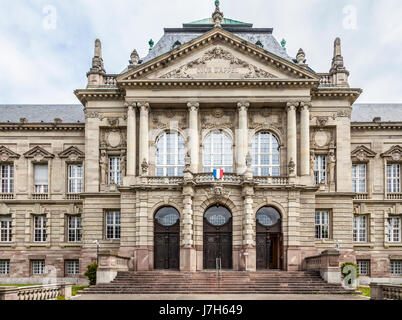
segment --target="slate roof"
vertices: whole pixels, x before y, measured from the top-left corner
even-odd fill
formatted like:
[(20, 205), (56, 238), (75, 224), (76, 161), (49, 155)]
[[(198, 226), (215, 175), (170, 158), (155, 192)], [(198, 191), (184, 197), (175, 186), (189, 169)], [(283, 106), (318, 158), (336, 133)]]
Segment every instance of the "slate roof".
[(373, 122), (374, 117), (380, 117), (382, 122), (402, 122), (402, 104), (354, 104), (353, 107), (352, 118), (352, 122)]
[(56, 118), (62, 119), (62, 123), (85, 123), (85, 118), (82, 104), (72, 104), (70, 105), (0, 105), (0, 123), (19, 123), (21, 118), (26, 118), (29, 123), (54, 123)]
[[(0, 105), (0, 123), (19, 123), (21, 118), (26, 118), (29, 123), (54, 123), (54, 118), (60, 118), (63, 123), (85, 123), (85, 118), (82, 104), (74, 104), (72, 105)], [(402, 122), (402, 104), (354, 104), (353, 107), (352, 118), (352, 122), (372, 122), (375, 117), (381, 117), (381, 122)]]

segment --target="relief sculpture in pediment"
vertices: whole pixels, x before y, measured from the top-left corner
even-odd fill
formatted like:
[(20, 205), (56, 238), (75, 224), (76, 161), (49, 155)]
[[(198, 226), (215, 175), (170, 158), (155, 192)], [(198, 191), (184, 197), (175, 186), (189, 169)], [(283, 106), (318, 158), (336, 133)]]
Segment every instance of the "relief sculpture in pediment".
[(234, 121), (233, 116), (235, 115), (231, 112), (227, 112), (222, 109), (218, 108), (208, 112), (203, 112), (201, 116), (201, 120), (202, 126), (203, 129), (224, 128), (232, 128)]

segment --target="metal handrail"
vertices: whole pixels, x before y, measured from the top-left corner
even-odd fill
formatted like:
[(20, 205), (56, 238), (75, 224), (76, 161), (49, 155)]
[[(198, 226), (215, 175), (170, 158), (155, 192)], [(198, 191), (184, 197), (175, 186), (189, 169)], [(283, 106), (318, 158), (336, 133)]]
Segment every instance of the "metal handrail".
[(217, 277), (218, 281), (220, 279), (222, 275), (221, 274), (221, 268), (222, 270), (221, 263), (221, 258), (216, 258), (216, 267)]

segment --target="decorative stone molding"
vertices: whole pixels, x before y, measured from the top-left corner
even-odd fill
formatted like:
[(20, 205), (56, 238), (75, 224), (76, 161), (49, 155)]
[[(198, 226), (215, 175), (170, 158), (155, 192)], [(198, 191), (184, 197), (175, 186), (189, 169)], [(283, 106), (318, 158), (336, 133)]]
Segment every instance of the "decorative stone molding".
[(388, 151), (381, 154), (381, 157), (388, 159), (386, 160), (397, 161), (401, 161), (402, 157), (402, 147), (398, 145), (394, 145), (396, 146), (392, 146)]
[(74, 161), (83, 160), (85, 157), (85, 153), (80, 150), (76, 147), (74, 146), (72, 146), (59, 153), (59, 158), (66, 159), (67, 159), (70, 161)]
[(17, 160), (20, 158), (20, 155), (12, 151), (6, 147), (5, 146), (1, 146), (0, 149), (0, 161), (3, 162)]
[(376, 155), (376, 153), (363, 145), (361, 145), (354, 149), (351, 154), (352, 160), (354, 162), (368, 162), (370, 158), (374, 158)]
[(183, 129), (187, 128), (187, 112), (179, 111), (168, 110), (164, 111), (152, 111), (152, 118), (153, 128), (162, 130), (171, 129)]
[(126, 147), (126, 133), (125, 131), (115, 127), (115, 128), (101, 130), (101, 140), (100, 145), (101, 149), (116, 150), (125, 149)]
[[(202, 129), (206, 129), (223, 128), (230, 129), (233, 127), (234, 123), (234, 114), (231, 112), (222, 111), (222, 109), (216, 109), (212, 111), (206, 111), (202, 112), (201, 117), (201, 119)], [(218, 118), (216, 115), (217, 113), (219, 116)]]
[(140, 111), (144, 111), (149, 112), (150, 108), (150, 107), (149, 103), (145, 102), (139, 102), (138, 101), (137, 106), (140, 110)]
[(34, 161), (39, 162), (43, 160), (44, 159), (51, 159), (55, 157), (55, 156), (41, 147), (39, 146), (37, 146), (28, 151), (29, 152), (24, 153), (24, 157), (29, 159), (33, 159)]
[(316, 125), (321, 128), (323, 128), (327, 125), (329, 118), (330, 117), (321, 116), (320, 117), (316, 117)]
[(215, 183), (207, 192), (208, 196), (211, 197), (223, 197), (228, 198), (230, 195), (230, 191), (225, 188), (222, 183)]
[(243, 102), (238, 102), (237, 105), (239, 111), (248, 111), (248, 109), (250, 105), (250, 103), (245, 101), (241, 101)]
[(9, 215), (11, 214), (11, 210), (9, 206), (8, 206), (4, 203), (0, 203), (0, 215)]
[(189, 111), (198, 111), (199, 109), (199, 103), (197, 102), (188, 102), (187, 105), (189, 109)]

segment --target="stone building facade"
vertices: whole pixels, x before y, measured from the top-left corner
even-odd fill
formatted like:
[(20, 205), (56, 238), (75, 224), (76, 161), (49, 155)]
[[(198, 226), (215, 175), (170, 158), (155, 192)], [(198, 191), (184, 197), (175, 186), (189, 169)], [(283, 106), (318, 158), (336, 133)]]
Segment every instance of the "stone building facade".
[[(110, 249), (130, 258), (130, 270), (178, 269), (184, 271), (197, 271), (215, 268), (216, 261), (227, 269), (255, 271), (261, 269), (304, 270), (306, 257), (317, 255), (325, 249), (339, 248), (342, 262), (357, 262), (363, 279), (402, 282), (402, 196), (400, 170), (402, 159), (402, 116), (398, 120), (398, 106), (353, 105), (362, 91), (349, 86), (349, 73), (344, 65), (340, 40), (335, 40), (333, 57), (329, 73), (317, 73), (307, 64), (303, 49), (292, 59), (273, 36), (272, 29), (253, 28), (252, 24), (226, 19), (217, 6), (212, 18), (184, 24), (183, 28), (165, 29), (165, 34), (142, 60), (134, 49), (127, 68), (121, 74), (106, 74), (100, 41), (96, 39), (94, 56), (86, 88), (74, 91), (82, 106), (1, 106), (0, 143), (1, 188), (0, 193), (0, 282), (41, 282), (48, 270), (52, 276), (70, 281), (84, 281), (85, 266), (97, 260), (97, 241), (101, 250)], [(374, 113), (375, 119), (361, 119)]]

